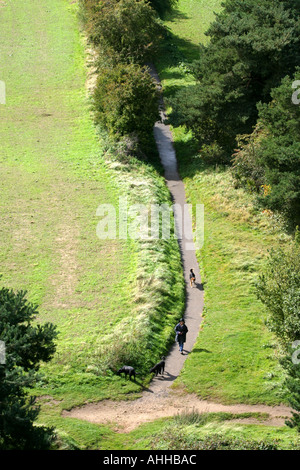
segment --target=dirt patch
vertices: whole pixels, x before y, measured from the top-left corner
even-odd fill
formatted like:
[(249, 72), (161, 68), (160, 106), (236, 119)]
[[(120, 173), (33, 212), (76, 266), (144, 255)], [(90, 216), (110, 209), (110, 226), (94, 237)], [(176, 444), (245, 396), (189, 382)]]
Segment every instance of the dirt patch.
[(286, 418), (291, 416), (291, 411), (288, 407), (282, 406), (273, 407), (265, 405), (247, 405), (243, 404), (231, 405), (224, 405), (203, 400), (194, 395), (182, 395), (182, 393), (170, 392), (163, 396), (146, 391), (141, 398), (134, 401), (116, 401), (107, 400), (94, 404), (88, 404), (80, 408), (75, 408), (70, 411), (64, 411), (62, 415), (66, 417), (81, 419), (96, 424), (100, 424), (111, 425), (115, 432), (128, 433), (144, 423), (148, 423), (158, 419), (176, 416), (178, 414), (192, 412), (204, 413), (215, 412), (225, 412), (237, 414), (246, 413), (268, 413), (268, 418), (264, 420), (260, 419), (250, 418), (234, 419), (233, 422), (244, 424), (258, 424), (274, 426), (284, 426)]

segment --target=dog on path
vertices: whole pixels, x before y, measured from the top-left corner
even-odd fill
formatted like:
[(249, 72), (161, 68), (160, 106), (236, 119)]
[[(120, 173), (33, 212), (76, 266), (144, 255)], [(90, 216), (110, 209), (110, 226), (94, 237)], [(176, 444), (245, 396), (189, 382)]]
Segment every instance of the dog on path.
[(126, 379), (128, 374), (129, 376), (130, 381), (132, 376), (133, 377), (135, 382), (135, 379), (137, 374), (135, 370), (132, 366), (127, 366), (125, 365), (117, 371), (117, 375), (121, 375), (123, 372), (125, 375), (125, 377)]
[(154, 366), (150, 369), (150, 373), (155, 373), (156, 377), (158, 374), (162, 374), (163, 375), (165, 367), (165, 359), (164, 355), (161, 359), (161, 361), (159, 362)]

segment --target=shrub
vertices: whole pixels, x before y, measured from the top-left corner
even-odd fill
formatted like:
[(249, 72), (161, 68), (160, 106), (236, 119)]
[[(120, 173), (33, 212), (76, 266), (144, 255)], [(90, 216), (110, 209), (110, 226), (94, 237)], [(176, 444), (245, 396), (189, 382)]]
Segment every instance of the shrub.
[(141, 67), (135, 64), (119, 64), (112, 68), (104, 68), (99, 70), (96, 87), (94, 93), (94, 99), (95, 117), (96, 123), (104, 126), (116, 140), (125, 135), (136, 135), (141, 143), (153, 132), (153, 125), (159, 119), (158, 102), (158, 92), (155, 84), (147, 69)]
[(263, 167), (259, 164), (257, 155), (259, 146), (261, 141), (265, 136), (266, 134), (262, 126), (258, 122), (252, 134), (244, 135), (239, 135), (237, 138), (238, 147), (233, 155), (232, 164), (232, 173), (237, 185), (245, 188), (251, 192), (258, 192), (265, 182), (265, 175)]
[(103, 57), (109, 57), (115, 62), (133, 63), (138, 63), (142, 64), (151, 58), (156, 49), (163, 30), (162, 26), (156, 13), (149, 3), (144, 0), (103, 0), (96, 3), (90, 0), (86, 0), (83, 4), (85, 22), (88, 36), (93, 45), (97, 47)]
[[(293, 410), (290, 418), (286, 422), (287, 425), (292, 428), (296, 428), (299, 433), (300, 431), (300, 375), (299, 352), (299, 345), (294, 349), (291, 344), (288, 350), (288, 353), (279, 361), (285, 370), (286, 374), (284, 385), (287, 391), (287, 398), (290, 405)], [(296, 361), (292, 359), (296, 354)]]
[(264, 303), (268, 310), (269, 314), (267, 322), (268, 327), (276, 336), (281, 345), (285, 348), (294, 341), (300, 339), (300, 316), (299, 312), (300, 292), (300, 245), (296, 242), (287, 249), (272, 250), (265, 268), (260, 277), (256, 285), (258, 298)]

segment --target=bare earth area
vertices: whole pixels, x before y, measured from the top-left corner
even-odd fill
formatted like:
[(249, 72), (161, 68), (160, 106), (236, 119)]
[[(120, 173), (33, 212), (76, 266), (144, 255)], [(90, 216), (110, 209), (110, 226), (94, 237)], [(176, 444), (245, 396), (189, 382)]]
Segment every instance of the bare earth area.
[(253, 412), (268, 413), (269, 417), (263, 421), (252, 418), (237, 420), (242, 423), (259, 423), (272, 426), (284, 426), (285, 417), (290, 416), (290, 410), (285, 406), (272, 407), (261, 405), (223, 405), (200, 400), (195, 395), (182, 395), (179, 393), (156, 394), (146, 391), (141, 398), (133, 401), (122, 402), (116, 402), (108, 400), (94, 404), (88, 404), (81, 408), (76, 408), (68, 412), (63, 413), (63, 417), (70, 417), (85, 420), (95, 424), (111, 424), (116, 432), (128, 433), (144, 423), (150, 422), (160, 418), (171, 417), (183, 412), (196, 411), (200, 413), (217, 412), (244, 413), (247, 412)]
[[(251, 412), (266, 413), (270, 416), (263, 421), (252, 418), (237, 421), (245, 423), (259, 423), (277, 426), (283, 426), (286, 418), (291, 415), (291, 411), (288, 407), (282, 406), (273, 407), (262, 405), (247, 405), (243, 404), (231, 405), (224, 405), (201, 400), (196, 396), (172, 390), (171, 386), (179, 374), (189, 353), (192, 349), (198, 335), (201, 323), (204, 300), (203, 288), (193, 240), (191, 218), (184, 208), (186, 204), (184, 184), (181, 180), (177, 170), (177, 161), (172, 142), (172, 135), (168, 125), (164, 125), (164, 109), (162, 101), (161, 106), (161, 122), (157, 122), (154, 128), (154, 133), (161, 160), (164, 167), (166, 183), (170, 191), (174, 204), (178, 204), (182, 209), (182, 215), (185, 214), (184, 224), (178, 214), (175, 218), (175, 224), (184, 228), (179, 244), (186, 283), (186, 306), (184, 318), (188, 329), (187, 338), (183, 355), (178, 351), (178, 347), (175, 342), (166, 360), (165, 374), (154, 377), (149, 387), (144, 390), (141, 397), (133, 401), (115, 401), (107, 400), (94, 404), (89, 404), (63, 413), (64, 417), (76, 418), (99, 424), (112, 424), (117, 432), (127, 433), (144, 423), (153, 421), (160, 418), (171, 417), (177, 414), (195, 411), (200, 413), (215, 412), (244, 413)], [(192, 267), (196, 276), (196, 286), (191, 288), (189, 282), (189, 272)], [(152, 74), (159, 84), (157, 72), (152, 67)]]

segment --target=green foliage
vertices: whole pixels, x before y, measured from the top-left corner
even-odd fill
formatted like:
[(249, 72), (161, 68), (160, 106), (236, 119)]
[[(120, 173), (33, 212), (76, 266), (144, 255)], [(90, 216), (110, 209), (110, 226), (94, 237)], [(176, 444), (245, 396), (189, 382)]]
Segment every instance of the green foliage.
[(292, 83), (300, 78), (300, 70), (291, 77), (285, 77), (282, 81), (281, 85), (273, 90), (271, 94), (272, 98), (271, 104), (259, 104), (259, 118), (267, 133), (266, 139), (262, 139), (258, 154), (258, 163), (264, 169), (266, 183), (271, 186), (271, 191), (264, 199), (263, 204), (272, 210), (278, 210), (286, 214), (288, 218), (296, 223), (300, 221), (300, 136), (299, 132), (300, 124), (300, 106), (293, 103), (291, 97), (293, 91), (292, 87)]
[(300, 338), (300, 315), (299, 311), (300, 297), (300, 245), (295, 243), (285, 250), (281, 249), (271, 251), (268, 261), (264, 270), (260, 276), (257, 286), (257, 294), (259, 298), (266, 306), (270, 314), (267, 323), (269, 328), (276, 336), (281, 345), (286, 348), (294, 341)]
[[(300, 136), (299, 132), (300, 120), (300, 106), (292, 103), (293, 83), (300, 78), (300, 72), (298, 71), (291, 77), (285, 77), (279, 86), (273, 89), (271, 93), (272, 99), (270, 103), (258, 105), (259, 114), (258, 123), (252, 134), (238, 137), (238, 150), (234, 156), (233, 173), (238, 183), (245, 187), (253, 187), (259, 192), (258, 200), (263, 207), (275, 211), (279, 211), (284, 214), (288, 220), (292, 221), (294, 225), (300, 221)], [(268, 191), (259, 191), (262, 185), (268, 186)]]
[(257, 441), (253, 439), (238, 438), (229, 436), (222, 436), (219, 432), (211, 433), (205, 437), (198, 437), (187, 432), (183, 432), (181, 427), (176, 428), (172, 426), (167, 427), (157, 436), (152, 445), (156, 449), (181, 450), (252, 450), (278, 450), (278, 441), (270, 439)]
[(42, 325), (33, 326), (32, 323), (37, 314), (37, 307), (26, 301), (25, 292), (20, 291), (16, 293), (5, 288), (0, 288), (0, 337), (5, 345), (5, 363), (0, 365), (0, 449), (43, 449), (49, 447), (52, 439), (52, 429), (34, 426), (34, 422), (38, 415), (39, 409), (35, 404), (34, 398), (28, 398), (25, 389), (33, 387), (38, 377), (36, 373), (42, 361), (46, 362), (50, 360), (55, 351), (54, 339), (57, 335), (55, 327), (49, 323)]
[(102, 56), (101, 60), (104, 61), (109, 57), (114, 63), (119, 62), (129, 63), (133, 62), (142, 64), (153, 56), (162, 33), (162, 27), (155, 11), (147, 1), (143, 0), (104, 0), (96, 2), (86, 0), (82, 6), (85, 12), (85, 20), (87, 33), (89, 38), (93, 45), (97, 47)]
[(108, 131), (114, 141), (122, 141), (127, 148), (135, 154), (151, 152), (150, 142), (154, 123), (159, 119), (159, 94), (155, 83), (144, 64), (151, 59), (159, 43), (164, 30), (157, 13), (146, 0), (82, 0), (80, 5), (81, 17), (90, 41), (98, 53), (97, 62), (97, 83), (93, 94), (94, 101), (95, 121)]
[(151, 135), (154, 123), (159, 120), (158, 103), (158, 92), (155, 84), (147, 69), (143, 68), (136, 64), (119, 64), (112, 68), (103, 68), (99, 70), (96, 87), (94, 91), (94, 97), (95, 119), (97, 123), (103, 125), (114, 138), (118, 139), (123, 136), (128, 135), (136, 135), (141, 142), (146, 139)]
[(292, 428), (296, 428), (299, 433), (300, 431), (300, 375), (299, 352), (299, 345), (294, 348), (291, 344), (288, 349), (288, 353), (280, 361), (281, 365), (282, 365), (286, 372), (286, 378), (284, 384), (288, 392), (288, 399), (289, 403), (293, 410), (292, 415), (290, 419), (286, 421), (287, 425)]
[(237, 138), (237, 147), (238, 147), (233, 155), (233, 160), (232, 173), (235, 180), (236, 187), (242, 187), (252, 192), (259, 192), (265, 183), (265, 173), (263, 167), (259, 164), (257, 156), (258, 150), (261, 140), (265, 137), (266, 133), (261, 124), (257, 124), (252, 134), (240, 135)]
[(152, 6), (154, 10), (156, 10), (160, 17), (164, 17), (167, 12), (171, 12), (170, 11), (176, 4), (177, 0), (149, 0), (150, 5)]
[(257, 117), (257, 105), (259, 101), (268, 102), (273, 87), (278, 85), (284, 76), (293, 72), (299, 61), (299, 35), (298, 6), (290, 10), (291, 2), (265, 0), (261, 3), (254, 0), (228, 0), (223, 5), (223, 11), (217, 15), (207, 32), (210, 41), (208, 45), (200, 47), (200, 59), (192, 64), (192, 70), (198, 82), (197, 84), (179, 91), (172, 102), (173, 112), (172, 122), (176, 125), (184, 124), (191, 129), (201, 145), (210, 145), (216, 142), (227, 152), (227, 160), (233, 148), (236, 135), (249, 133), (255, 124)]
[[(281, 249), (271, 252), (265, 271), (260, 277), (257, 287), (258, 296), (267, 307), (270, 313), (267, 323), (271, 331), (275, 333), (278, 341), (282, 348), (282, 355), (280, 362), (286, 373), (286, 377), (283, 385), (287, 392), (287, 398), (293, 410), (291, 419), (286, 422), (291, 427), (295, 427), (300, 432), (300, 368), (299, 361), (300, 319), (299, 304), (300, 306), (300, 246), (297, 241), (285, 251)], [(298, 351), (293, 348), (293, 344), (297, 347)]]

